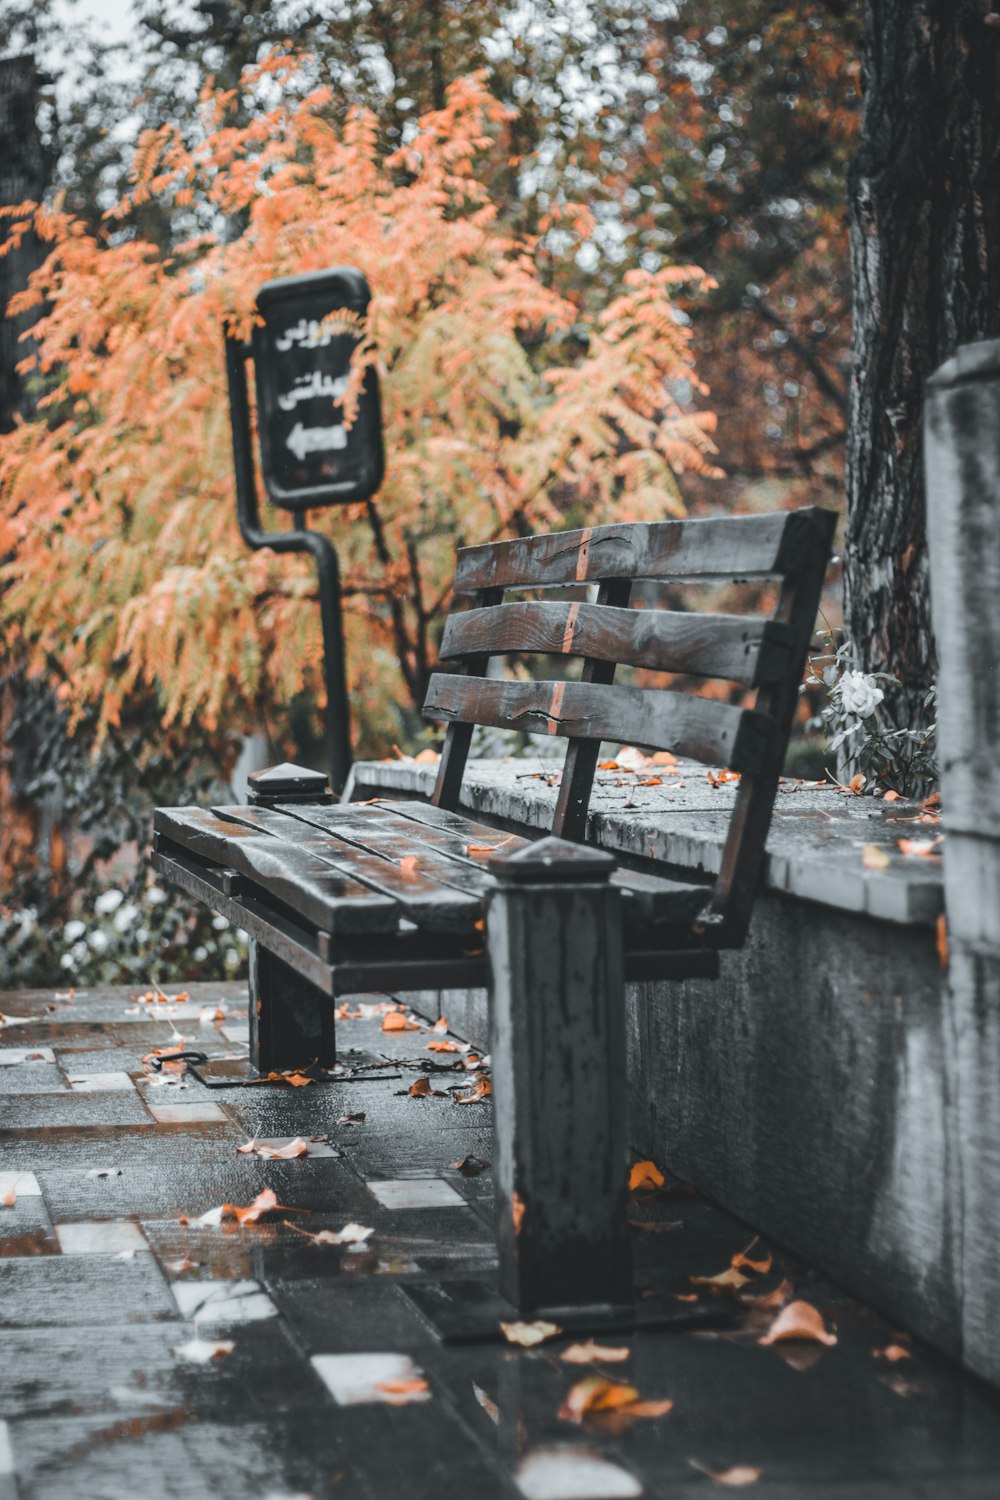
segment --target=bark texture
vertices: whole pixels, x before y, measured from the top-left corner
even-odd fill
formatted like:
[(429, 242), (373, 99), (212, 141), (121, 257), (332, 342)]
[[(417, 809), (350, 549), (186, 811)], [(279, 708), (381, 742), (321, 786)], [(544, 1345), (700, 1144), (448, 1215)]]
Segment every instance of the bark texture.
[(863, 106), (861, 137), (850, 185), (855, 339), (848, 463), (848, 522), (845, 552), (845, 625), (865, 670), (893, 672), (903, 687), (886, 695), (889, 714), (898, 727), (925, 723), (922, 701), (937, 672), (930, 611), (921, 425), (925, 380), (961, 343), (1000, 335), (1000, 20), (991, 0), (867, 0), (862, 58)]
[[(47, 169), (46, 154), (38, 128), (37, 111), (39, 81), (32, 59), (25, 57), (0, 58), (0, 207), (15, 206), (27, 200), (39, 201), (45, 188)], [(18, 247), (0, 259), (0, 431), (9, 430), (17, 413), (26, 414), (31, 402), (15, 366), (29, 351), (20, 338), (37, 316), (37, 310), (12, 319), (6, 312), (9, 297), (26, 286), (29, 276), (44, 258), (43, 248), (33, 232), (25, 236)], [(7, 222), (0, 219), (0, 245), (7, 236)]]

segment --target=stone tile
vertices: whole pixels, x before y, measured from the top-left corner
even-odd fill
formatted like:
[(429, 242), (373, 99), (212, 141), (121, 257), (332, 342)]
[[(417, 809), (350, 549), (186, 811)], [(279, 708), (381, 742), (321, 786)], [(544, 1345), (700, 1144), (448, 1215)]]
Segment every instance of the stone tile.
[(35, 1197), (41, 1196), (41, 1187), (35, 1174), (29, 1171), (0, 1171), (0, 1196), (13, 1190), (18, 1198)]
[(97, 1255), (120, 1255), (124, 1253), (149, 1253), (149, 1247), (138, 1225), (128, 1221), (85, 1221), (76, 1223), (56, 1224), (55, 1230), (63, 1256)]
[(154, 1123), (134, 1090), (105, 1093), (75, 1093), (68, 1090), (63, 1093), (22, 1095), (0, 1100), (0, 1129), (11, 1130), (46, 1131), (58, 1129), (77, 1129), (88, 1126), (137, 1125), (151, 1127)]
[[(422, 1373), (409, 1356), (399, 1353), (364, 1352), (344, 1354), (321, 1354), (312, 1356), (312, 1364), (338, 1406), (350, 1406), (367, 1403), (397, 1404), (392, 1394), (382, 1388), (387, 1383), (416, 1381), (422, 1377)], [(418, 1394), (417, 1401), (429, 1399), (430, 1391)]]
[[(133, 1260), (119, 1261), (112, 1256), (62, 1255), (0, 1260), (0, 1325), (7, 1329), (66, 1329), (72, 1325), (111, 1327), (177, 1318), (177, 1310), (166, 1283), (150, 1254), (137, 1254)], [(4, 1333), (5, 1360), (15, 1335)], [(39, 1343), (49, 1347), (53, 1335), (47, 1331)]]
[(183, 1125), (193, 1123), (226, 1122), (229, 1118), (221, 1106), (213, 1101), (199, 1099), (187, 1100), (173, 1099), (168, 1103), (148, 1102), (147, 1107), (157, 1123), (163, 1125)]
[[(54, 1053), (50, 1047), (32, 1047), (22, 1048), (21, 1047), (0, 1047), (0, 1068), (16, 1067), (29, 1062), (43, 1062), (52, 1063), (55, 1059)], [(7, 1079), (4, 1075), (3, 1084), (3, 1091), (7, 1089)]]
[(230, 1327), (277, 1316), (278, 1308), (256, 1280), (229, 1281), (223, 1280), (201, 1281), (184, 1280), (172, 1283), (172, 1292), (182, 1317), (202, 1327)]
[(7, 1097), (14, 1095), (53, 1093), (64, 1091), (66, 1086), (60, 1069), (53, 1063), (27, 1061), (19, 1065), (9, 1065), (0, 1070), (0, 1095)]
[(595, 1452), (581, 1447), (565, 1445), (536, 1450), (526, 1455), (517, 1468), (515, 1482), (523, 1500), (609, 1500), (631, 1500), (644, 1494), (643, 1487), (633, 1474)]
[(130, 1076), (124, 1071), (110, 1072), (77, 1072), (67, 1075), (67, 1081), (74, 1092), (110, 1092), (134, 1089), (134, 1084)]
[(410, 1209), (466, 1207), (465, 1201), (452, 1185), (439, 1177), (372, 1181), (368, 1183), (369, 1189), (383, 1207), (395, 1210)]

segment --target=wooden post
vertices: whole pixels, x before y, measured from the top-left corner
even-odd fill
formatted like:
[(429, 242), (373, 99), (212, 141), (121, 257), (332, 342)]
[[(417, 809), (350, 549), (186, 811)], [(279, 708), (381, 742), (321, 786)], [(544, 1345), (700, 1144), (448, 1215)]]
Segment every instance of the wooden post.
[[(253, 939), (249, 941), (249, 1024), (251, 1065), (261, 1074), (313, 1066), (331, 1068), (336, 1060), (334, 1001)], [(332, 803), (326, 775), (287, 763), (251, 774), (247, 779), (250, 804), (267, 806), (282, 802)]]
[(487, 908), (487, 931), (492, 970), (492, 1057), (495, 1121), (494, 1168), (501, 1292), (524, 1313), (559, 1306), (626, 1303), (632, 1299), (626, 1203), (628, 1151), (626, 1104), (624, 988), (620, 892), (608, 882), (617, 862), (605, 851), (549, 837), (489, 865), (500, 883)]
[(1000, 1286), (995, 1273), (996, 1246), (1000, 1236), (1000, 456), (1000, 340), (966, 345), (929, 382), (925, 427), (932, 610), (939, 655), (938, 730), (945, 832), (944, 875), (950, 956), (948, 986), (949, 1024), (944, 1028), (953, 1118), (948, 1122), (952, 1156), (949, 1170), (950, 1236), (962, 1306), (961, 1344), (967, 1365), (990, 1380), (1000, 1382), (1000, 1352), (995, 1335), (1000, 1323)]

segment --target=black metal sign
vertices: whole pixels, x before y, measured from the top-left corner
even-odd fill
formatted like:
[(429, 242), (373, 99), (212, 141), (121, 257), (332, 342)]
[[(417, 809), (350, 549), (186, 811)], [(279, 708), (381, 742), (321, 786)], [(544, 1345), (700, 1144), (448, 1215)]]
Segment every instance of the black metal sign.
[(273, 281), (261, 287), (256, 303), (264, 323), (254, 330), (252, 349), (255, 368), (262, 476), (272, 503), (296, 511), (362, 500), (376, 491), (382, 481), (384, 462), (378, 384), (374, 369), (367, 370), (355, 420), (347, 426), (342, 403), (347, 387), (352, 354), (360, 339), (359, 323), (367, 310), (370, 294), (364, 275), (352, 267), (340, 267)]

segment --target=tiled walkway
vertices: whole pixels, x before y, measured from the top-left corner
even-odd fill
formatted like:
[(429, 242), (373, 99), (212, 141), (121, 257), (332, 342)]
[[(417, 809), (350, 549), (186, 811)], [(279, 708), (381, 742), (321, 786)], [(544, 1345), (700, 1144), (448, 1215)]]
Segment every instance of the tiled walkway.
[[(528, 1351), (499, 1343), (444, 1347), (423, 1322), (405, 1288), (463, 1278), (491, 1282), (490, 1171), (465, 1176), (453, 1163), (490, 1156), (489, 1101), (457, 1106), (446, 1092), (457, 1076), (433, 1075), (442, 1097), (410, 1097), (414, 1062), (460, 1057), (428, 1051), (425, 1031), (384, 1032), (380, 1013), (338, 1023), (343, 1059), (396, 1059), (376, 1080), (209, 1090), (191, 1078), (152, 1085), (140, 1059), (182, 1035), (212, 1054), (241, 1050), (243, 997), (235, 987), (199, 986), (182, 1006), (138, 1005), (124, 989), (66, 997), (37, 992), (0, 998), (0, 1187), (0, 1255), (0, 1500), (265, 1500), (460, 1500), (595, 1500), (602, 1496), (710, 1497), (745, 1481), (755, 1500), (911, 1500), (995, 1500), (1000, 1494), (1000, 1399), (777, 1252), (769, 1271), (745, 1267), (741, 1297), (690, 1282), (725, 1270), (751, 1238), (746, 1228), (677, 1187), (635, 1198), (636, 1237), (642, 1283), (670, 1305), (692, 1296), (733, 1309), (732, 1327), (603, 1339), (630, 1352), (620, 1361), (577, 1366), (561, 1358), (571, 1340), (557, 1338)], [(758, 1344), (776, 1310), (749, 1305), (785, 1280), (820, 1311), (837, 1343)], [(573, 1386), (591, 1376), (632, 1384), (644, 1402), (673, 1401), (661, 1416), (609, 1411), (577, 1422), (558, 1415)], [(306, 1137), (309, 1155), (286, 1160), (239, 1153), (249, 1139), (281, 1144)], [(282, 1206), (249, 1223), (215, 1212), (225, 1203), (243, 1209), (270, 1187)], [(353, 1224), (357, 1244), (323, 1242)], [(765, 1267), (768, 1248), (757, 1242), (748, 1258)]]

